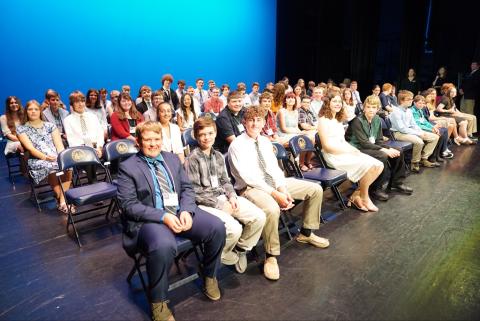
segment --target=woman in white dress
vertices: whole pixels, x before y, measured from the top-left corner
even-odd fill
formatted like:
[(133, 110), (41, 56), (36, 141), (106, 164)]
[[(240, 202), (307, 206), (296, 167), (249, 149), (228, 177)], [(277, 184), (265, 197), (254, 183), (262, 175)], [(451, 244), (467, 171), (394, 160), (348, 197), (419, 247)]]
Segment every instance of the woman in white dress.
[(161, 124), (162, 128), (162, 151), (171, 152), (178, 156), (182, 164), (183, 164), (185, 160), (180, 128), (178, 125), (171, 123), (172, 113), (171, 105), (167, 102), (161, 102), (157, 108), (158, 114), (158, 119)]
[(355, 105), (353, 101), (353, 96), (351, 90), (352, 89), (347, 88), (346, 87), (342, 93), (342, 97), (345, 110), (346, 110), (347, 116), (346, 120), (348, 123), (356, 117), (355, 112)]
[(328, 165), (336, 169), (343, 170), (347, 172), (348, 179), (353, 182), (359, 182), (359, 188), (352, 195), (349, 200), (349, 206), (353, 205), (356, 208), (363, 211), (372, 211), (377, 212), (378, 208), (374, 205), (369, 196), (368, 191), (369, 187), (383, 171), (383, 163), (372, 157), (361, 152), (346, 141), (344, 129), (342, 122), (346, 117), (346, 112), (343, 106), (342, 98), (339, 92), (330, 91), (324, 98), (324, 104), (319, 115), (318, 131), (322, 146), (322, 153)]
[(87, 109), (86, 110), (96, 115), (102, 128), (104, 132), (104, 140), (108, 139), (108, 129), (107, 114), (106, 109), (103, 108), (100, 102), (99, 93), (96, 89), (89, 89), (86, 96), (86, 105)]

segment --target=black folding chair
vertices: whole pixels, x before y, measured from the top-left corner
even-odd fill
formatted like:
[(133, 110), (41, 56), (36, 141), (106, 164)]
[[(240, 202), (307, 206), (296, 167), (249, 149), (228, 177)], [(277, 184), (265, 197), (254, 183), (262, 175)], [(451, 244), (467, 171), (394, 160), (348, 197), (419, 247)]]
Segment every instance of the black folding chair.
[[(97, 156), (95, 149), (87, 146), (78, 146), (65, 149), (57, 157), (60, 172), (56, 173), (68, 210), (68, 214), (67, 233), (72, 225), (78, 245), (82, 247), (76, 224), (77, 223), (94, 218), (105, 214), (107, 221), (114, 204), (119, 208), (116, 197), (117, 193), (117, 187), (112, 183), (108, 172)], [(106, 181), (74, 186), (65, 192), (61, 183), (60, 177), (67, 169), (74, 169), (79, 166), (87, 166), (92, 165), (102, 168), (107, 174), (105, 178)], [(110, 200), (108, 205), (90, 208), (80, 211), (78, 208), (109, 200)], [(100, 213), (93, 215), (86, 214), (98, 210), (102, 208), (108, 208), (106, 213)], [(77, 206), (77, 210), (74, 214), (71, 209), (72, 205)]]
[(384, 136), (389, 138), (389, 141), (387, 141), (387, 145), (392, 148), (398, 149), (403, 151), (404, 153), (408, 151), (413, 149), (413, 143), (404, 141), (398, 141), (394, 136), (391, 130), (390, 131), (391, 126), (391, 122), (388, 118), (382, 119), (384, 118), (380, 118), (382, 127), (382, 132)]
[(12, 187), (15, 191), (15, 179), (14, 181), (15, 176), (22, 176), (21, 165), (23, 154), (19, 152), (14, 152), (16, 153), (9, 153), (5, 155), (6, 163), (7, 163), (8, 173), (9, 179), (12, 185)]
[(293, 166), (295, 167), (295, 173), (298, 178), (300, 178), (315, 182), (320, 183), (324, 190), (330, 188), (338, 200), (342, 209), (346, 209), (347, 207), (343, 198), (337, 187), (347, 179), (347, 174), (345, 171), (328, 168), (321, 153), (321, 145), (319, 137), (317, 133), (315, 138), (317, 142), (318, 148), (315, 148), (309, 137), (302, 135), (295, 136), (289, 140), (289, 144), (292, 155), (295, 158), (304, 152), (313, 152), (318, 158), (320, 163), (320, 167), (316, 167), (306, 172), (301, 172), (298, 162), (293, 162)]
[[(273, 151), (277, 159), (277, 161), (281, 162), (284, 169), (287, 172), (288, 176), (294, 176), (295, 169), (285, 147), (281, 144), (276, 142), (272, 142), (273, 147)], [(279, 233), (286, 232), (289, 239), (290, 240), (294, 239), (290, 231), (290, 227), (294, 226), (298, 228), (294, 221), (291, 220), (289, 214), (292, 209), (288, 210), (281, 210), (280, 215), (280, 221), (281, 227)], [(296, 200), (295, 206), (301, 202), (297, 201)]]
[[(136, 143), (131, 140), (127, 139), (122, 139), (118, 140), (112, 141), (104, 145), (103, 152), (104, 157), (106, 161), (104, 163), (108, 174), (112, 180), (112, 181), (116, 186), (116, 181), (112, 178), (116, 175), (112, 169), (114, 167), (118, 167), (118, 163), (127, 158), (137, 153), (138, 151)], [(115, 165), (111, 163), (116, 163)]]
[(194, 137), (193, 136), (193, 129), (191, 128), (187, 128), (182, 134), (182, 142), (186, 151), (186, 153), (187, 157), (189, 153), (193, 151), (197, 146), (198, 148), (198, 143)]
[(391, 129), (391, 123), (388, 117), (384, 119), (382, 118), (379, 119), (381, 120), (382, 132), (384, 136), (390, 138), (386, 143), (387, 147), (394, 148), (403, 152), (405, 156), (405, 167), (407, 174), (410, 170), (408, 164), (411, 160), (411, 154), (413, 151), (413, 143), (405, 141), (400, 141), (395, 138)]
[(211, 112), (202, 112), (199, 117), (208, 117), (212, 119), (214, 121), (216, 120), (217, 116), (216, 117), (215, 113)]
[(29, 169), (28, 164), (27, 167), (28, 177), (31, 189), (31, 197), (30, 197), (37, 207), (38, 212), (42, 212), (41, 204), (50, 202), (50, 201), (54, 200), (54, 196), (52, 195), (53, 191), (49, 183), (47, 178), (38, 183), (35, 183)]
[[(145, 281), (142, 271), (142, 267), (146, 265), (146, 260), (144, 255), (140, 252), (134, 253), (130, 253), (126, 252), (134, 261), (134, 265), (131, 269), (127, 277), (127, 282), (132, 286), (132, 279), (135, 274), (138, 274), (143, 290), (145, 293), (149, 302), (151, 302), (151, 296), (150, 291), (151, 285)], [(189, 254), (193, 252), (197, 260), (198, 264), (200, 264), (201, 260), (199, 253), (196, 246), (188, 239), (176, 236), (177, 250), (177, 255), (175, 259), (175, 263), (178, 273), (183, 274), (180, 268), (179, 261), (186, 258)], [(170, 284), (168, 290), (170, 291), (196, 279), (199, 277), (199, 273), (197, 272), (188, 275)]]

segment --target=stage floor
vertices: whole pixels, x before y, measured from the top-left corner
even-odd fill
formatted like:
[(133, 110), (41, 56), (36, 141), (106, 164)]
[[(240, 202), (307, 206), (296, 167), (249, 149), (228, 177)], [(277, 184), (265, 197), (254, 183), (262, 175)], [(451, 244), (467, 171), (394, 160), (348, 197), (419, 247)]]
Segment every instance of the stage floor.
[[(321, 226), (319, 234), (330, 239), (330, 249), (321, 250), (292, 241), (283, 247), (279, 262), (281, 277), (277, 282), (268, 281), (262, 276), (259, 262), (251, 262), (246, 273), (241, 275), (224, 266), (219, 275), (223, 297), (219, 302), (211, 302), (202, 295), (198, 280), (170, 292), (171, 305), (177, 320), (345, 320), (479, 319), (480, 314), (480, 146), (451, 147), (456, 157), (437, 169), (423, 169), (421, 174), (411, 174), (405, 182), (415, 189), (412, 196), (395, 195), (386, 203), (377, 202), (380, 213), (363, 214), (354, 210), (338, 211), (337, 218)], [(133, 262), (122, 250), (120, 227), (115, 223), (85, 232), (82, 236), (83, 246), (80, 250), (72, 237), (65, 232), (65, 218), (50, 205), (41, 212), (37, 211), (30, 199), (29, 186), (24, 178), (17, 177), (14, 191), (8, 179), (5, 162), (2, 156), (0, 186), (0, 320), (149, 320), (149, 310), (145, 295), (141, 290), (132, 290), (125, 280)], [(327, 200), (324, 207), (334, 207), (334, 200)]]

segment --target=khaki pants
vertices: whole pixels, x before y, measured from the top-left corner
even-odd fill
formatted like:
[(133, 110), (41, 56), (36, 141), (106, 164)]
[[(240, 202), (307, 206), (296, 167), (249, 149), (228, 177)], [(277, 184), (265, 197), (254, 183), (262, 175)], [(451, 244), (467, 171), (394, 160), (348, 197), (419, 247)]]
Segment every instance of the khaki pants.
[(475, 100), (473, 99), (464, 99), (462, 96), (460, 107), (461, 105), (461, 110), (464, 114), (465, 113), (473, 115), (474, 113)]
[(418, 163), (422, 159), (427, 159), (433, 152), (438, 142), (440, 136), (433, 133), (423, 131), (426, 135), (426, 139), (423, 139), (418, 136), (410, 134), (405, 134), (398, 132), (393, 132), (395, 139), (401, 141), (405, 141), (413, 143), (412, 159), (412, 163)]
[[(257, 243), (260, 237), (266, 220), (264, 212), (248, 200), (242, 197), (237, 197), (238, 208), (231, 214), (225, 211), (218, 209), (201, 205), (199, 207), (222, 220), (225, 224), (226, 232), (226, 242), (222, 254), (222, 258), (224, 258), (237, 246), (242, 249), (247, 250), (251, 250)], [(242, 231), (242, 225), (238, 222), (241, 222), (244, 226)], [(227, 202), (226, 197), (223, 200)]]
[[(278, 204), (271, 195), (262, 190), (248, 187), (241, 195), (248, 199), (265, 212), (266, 220), (265, 226), (262, 234), (264, 241), (266, 252), (273, 255), (280, 255), (280, 243), (278, 231), (280, 208)], [(304, 181), (293, 178), (286, 178), (286, 188), (293, 198), (297, 200), (305, 200), (303, 216), (303, 227), (307, 229), (318, 229), (320, 224), (321, 207), (323, 196), (323, 188), (318, 184)]]

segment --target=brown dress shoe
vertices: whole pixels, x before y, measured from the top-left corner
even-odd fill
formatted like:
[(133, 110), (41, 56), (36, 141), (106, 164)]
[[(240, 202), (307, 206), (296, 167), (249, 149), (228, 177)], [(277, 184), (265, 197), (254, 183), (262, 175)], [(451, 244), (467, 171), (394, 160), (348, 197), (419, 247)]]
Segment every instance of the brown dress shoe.
[(420, 171), (420, 167), (418, 162), (414, 163), (412, 161), (411, 167), (411, 171), (414, 173), (419, 173)]
[(428, 168), (432, 168), (435, 167), (435, 164), (431, 162), (426, 159), (422, 159), (421, 161), (421, 165)]
[(153, 321), (175, 321), (175, 320), (172, 313), (168, 307), (167, 303), (169, 302), (167, 301), (161, 301), (163, 302), (153, 303), (151, 304), (152, 318)]
[(218, 286), (218, 282), (216, 278), (205, 277), (204, 283), (205, 287), (204, 290), (204, 294), (210, 299), (214, 301), (218, 300), (221, 298), (221, 294), (220, 290)]

